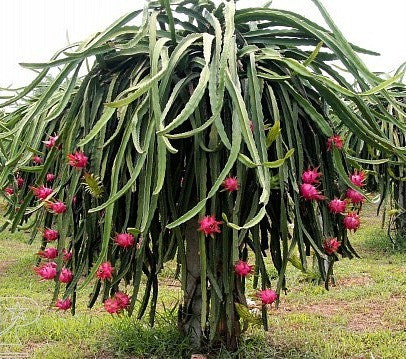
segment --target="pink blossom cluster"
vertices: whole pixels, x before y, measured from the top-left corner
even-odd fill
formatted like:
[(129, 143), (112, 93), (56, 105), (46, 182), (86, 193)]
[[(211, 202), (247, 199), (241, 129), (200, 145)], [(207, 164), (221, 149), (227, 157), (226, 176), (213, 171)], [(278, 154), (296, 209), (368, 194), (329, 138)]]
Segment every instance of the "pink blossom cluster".
[(104, 307), (107, 312), (111, 314), (118, 314), (129, 307), (131, 299), (126, 293), (121, 292), (117, 292), (112, 298), (108, 298), (104, 303)]
[[(335, 197), (328, 202), (328, 209), (333, 214), (340, 215), (344, 215), (342, 222), (345, 229), (355, 232), (360, 226), (361, 222), (359, 214), (361, 207), (356, 207), (364, 202), (365, 198), (361, 192), (353, 188), (348, 188), (345, 193), (344, 198)], [(319, 170), (319, 167), (313, 168), (309, 167), (302, 174), (301, 178), (302, 182), (300, 186), (300, 194), (305, 201), (319, 201), (327, 199), (318, 188), (322, 174)], [(355, 170), (348, 178), (354, 186), (360, 188), (365, 185), (366, 175), (363, 170)], [(324, 239), (323, 246), (326, 253), (331, 255), (337, 252), (341, 244), (335, 237)], [(339, 150), (343, 148), (344, 143), (339, 135), (334, 135), (327, 140), (327, 149), (330, 151), (335, 148)]]

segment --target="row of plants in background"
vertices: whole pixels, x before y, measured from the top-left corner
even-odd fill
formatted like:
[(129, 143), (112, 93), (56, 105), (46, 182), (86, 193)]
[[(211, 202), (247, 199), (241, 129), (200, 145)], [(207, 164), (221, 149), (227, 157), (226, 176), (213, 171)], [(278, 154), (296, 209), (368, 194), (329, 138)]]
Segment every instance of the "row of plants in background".
[[(382, 211), (382, 227), (388, 222), (388, 233), (395, 247), (400, 248), (405, 248), (406, 240), (406, 182), (405, 161), (397, 153), (389, 154), (369, 145), (349, 131), (348, 128), (337, 120), (337, 130), (345, 139), (345, 145), (348, 153), (347, 160), (355, 166), (359, 167), (360, 162), (369, 175), (368, 188), (371, 192), (375, 192), (379, 195), (375, 199), (378, 204), (378, 213)], [(404, 82), (390, 89), (393, 101), (388, 101), (384, 96), (380, 95), (380, 103), (375, 103), (371, 101), (370, 106), (373, 111), (378, 107), (393, 117), (393, 123), (389, 123), (381, 118), (379, 122), (380, 130), (394, 143), (401, 147), (406, 147), (406, 128), (404, 112), (406, 94)], [(397, 69), (395, 74), (400, 75), (404, 78), (405, 63)]]
[[(267, 310), (287, 288), (285, 273), (287, 263), (298, 254), (300, 268), (308, 270), (307, 256), (314, 255), (314, 267), (327, 289), (337, 255), (350, 258), (357, 256), (348, 239), (347, 231), (359, 229), (366, 174), (357, 164), (353, 172), (347, 164), (348, 152), (336, 130), (341, 124), (371, 147), (404, 161), (406, 150), (380, 130), (379, 122), (396, 122), (380, 105), (383, 97), (390, 104), (396, 100), (386, 88), (397, 83), (399, 75), (384, 81), (367, 69), (356, 53), (375, 54), (346, 41), (318, 0), (313, 0), (329, 26), (328, 30), (294, 13), (268, 7), (236, 10), (233, 2), (225, 2), (218, 6), (210, 1), (174, 3), (166, 0), (159, 3), (151, 1), (141, 10), (127, 14), (88, 40), (62, 49), (48, 63), (22, 65), (39, 71), (38, 79), (1, 105), (16, 108), (2, 115), (0, 126), (0, 186), (8, 205), (5, 229), (32, 229), (32, 239), (39, 230), (43, 235), (36, 272), (41, 278), (54, 281), (55, 289), (52, 301), (59, 309), (75, 311), (76, 298), (85, 286), (93, 285), (89, 308), (100, 298), (109, 313), (133, 313), (136, 303), (139, 319), (149, 310), (149, 322), (154, 324), (159, 286), (158, 277), (166, 262), (176, 260), (184, 298), (179, 308), (179, 327), (189, 335), (194, 346), (221, 341), (231, 348), (236, 347), (250, 306), (261, 307), (261, 323), (267, 330)], [(356, 91), (337, 71), (331, 61), (339, 61), (360, 84)], [(79, 76), (82, 66), (91, 56), (95, 62), (83, 77)], [(269, 259), (279, 275), (272, 279), (265, 267)], [(45, 82), (48, 71), (61, 67), (55, 78)], [(247, 299), (254, 292), (259, 303), (247, 305)], [(253, 289), (247, 287), (247, 275), (253, 275)]]

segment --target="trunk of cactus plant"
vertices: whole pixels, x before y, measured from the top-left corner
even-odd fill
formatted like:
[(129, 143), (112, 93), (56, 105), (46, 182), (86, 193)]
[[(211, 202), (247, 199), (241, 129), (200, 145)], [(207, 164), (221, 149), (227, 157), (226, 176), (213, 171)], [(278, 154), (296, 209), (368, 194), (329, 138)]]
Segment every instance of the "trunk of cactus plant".
[[(241, 331), (239, 319), (238, 315), (234, 310), (231, 314), (231, 318), (228, 317), (225, 304), (223, 308), (220, 312), (220, 318), (219, 325), (217, 329), (217, 343), (225, 345), (230, 351), (234, 351), (238, 348), (239, 338), (240, 340)], [(227, 326), (227, 319), (231, 325), (229, 329)]]
[[(196, 229), (196, 218), (187, 222), (185, 231), (186, 255), (186, 265), (185, 286), (183, 304), (180, 305), (178, 315), (178, 325), (181, 331), (190, 338), (191, 344), (195, 349), (199, 349), (204, 345), (206, 334), (210, 335), (218, 345), (222, 344), (231, 350), (236, 350), (241, 331), (238, 314), (234, 311), (227, 317), (226, 303), (223, 303), (219, 311), (218, 325), (215, 333), (207, 333), (206, 328), (202, 326), (202, 312), (203, 307), (201, 280), (201, 256), (199, 244), (199, 233)], [(237, 291), (231, 298), (238, 297)], [(203, 313), (209, 313), (208, 307)], [(207, 318), (205, 318), (203, 324), (205, 324)], [(229, 323), (229, 329), (227, 326), (227, 320)]]
[[(401, 208), (406, 209), (406, 182), (402, 181), (398, 181), (398, 202)], [(406, 178), (406, 166), (400, 166), (399, 169), (399, 178)], [(406, 134), (405, 134), (402, 139), (403, 140), (400, 144), (403, 146), (406, 146)]]
[(399, 201), (400, 205), (402, 208), (406, 208), (406, 185), (403, 183), (402, 182), (399, 186)]
[[(398, 181), (397, 184), (397, 201), (401, 209), (404, 210), (406, 209), (406, 182), (402, 181)], [(406, 219), (404, 215), (402, 218), (401, 216), (400, 228), (404, 228), (403, 234), (405, 233), (406, 229)], [(400, 178), (405, 178), (406, 176), (406, 169), (404, 168), (399, 168), (400, 174)]]
[(182, 305), (180, 305), (178, 318), (179, 322), (179, 327), (181, 331), (190, 337), (191, 344), (196, 348), (200, 348), (202, 344), (203, 332), (201, 324), (202, 297), (201, 288), (201, 275), (199, 249), (199, 236), (196, 227), (196, 222), (191, 220), (186, 225), (185, 235), (186, 249), (186, 270), (184, 296)]

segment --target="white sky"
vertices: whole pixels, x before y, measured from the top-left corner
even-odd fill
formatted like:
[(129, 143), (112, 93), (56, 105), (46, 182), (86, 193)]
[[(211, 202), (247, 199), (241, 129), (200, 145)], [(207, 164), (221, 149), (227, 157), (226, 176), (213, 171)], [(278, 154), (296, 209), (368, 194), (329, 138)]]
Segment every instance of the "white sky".
[[(1, 46), (0, 63), (0, 87), (25, 85), (35, 77), (32, 71), (20, 68), (18, 62), (45, 62), (59, 49), (67, 44), (67, 32), (71, 42), (82, 40), (97, 31), (102, 30), (120, 16), (142, 6), (143, 0), (0, 0), (0, 42)], [(406, 23), (405, 19), (406, 9), (406, 0), (323, 0), (324, 4), (336, 23), (348, 39), (359, 46), (380, 52), (382, 57), (366, 57), (365, 61), (373, 71), (393, 71), (406, 60)], [(274, 0), (273, 7), (295, 11), (319, 23), (323, 22), (317, 9), (310, 0)], [(261, 5), (263, 0), (239, 0), (236, 7)]]

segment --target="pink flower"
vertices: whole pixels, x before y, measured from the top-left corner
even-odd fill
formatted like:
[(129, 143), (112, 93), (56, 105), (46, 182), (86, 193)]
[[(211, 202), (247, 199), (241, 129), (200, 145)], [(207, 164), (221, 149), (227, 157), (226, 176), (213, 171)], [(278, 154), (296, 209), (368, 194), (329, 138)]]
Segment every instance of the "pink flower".
[(43, 279), (46, 280), (50, 280), (56, 277), (57, 271), (57, 264), (54, 262), (49, 262), (47, 263), (42, 265), (42, 266), (34, 268), (35, 272)]
[(340, 135), (334, 135), (327, 139), (327, 147), (330, 152), (334, 147), (340, 150), (342, 149), (344, 144), (342, 139), (341, 139)]
[(199, 226), (199, 231), (203, 231), (206, 236), (210, 235), (212, 238), (214, 233), (221, 233), (219, 226), (222, 222), (216, 220), (214, 215), (207, 215), (202, 218), (199, 222), (200, 228)]
[(307, 170), (302, 173), (302, 182), (308, 184), (315, 184), (319, 183), (319, 177), (322, 176), (322, 173), (318, 172), (318, 167), (313, 169), (309, 166)]
[(78, 197), (74, 196), (72, 198), (72, 203), (75, 204), (76, 204), (77, 200), (77, 198)]
[(124, 233), (119, 233), (121, 234), (116, 234), (114, 241), (119, 247), (128, 248), (134, 245), (134, 237), (132, 234)]
[(77, 151), (73, 154), (68, 154), (67, 157), (69, 161), (69, 165), (78, 169), (81, 169), (86, 167), (88, 163), (88, 157), (83, 154), (85, 153), (78, 151)]
[(349, 188), (346, 193), (346, 197), (351, 200), (351, 202), (355, 204), (360, 203), (362, 203), (364, 200), (364, 196), (360, 193), (359, 192), (354, 190), (350, 188)]
[(346, 206), (346, 202), (337, 198), (334, 198), (334, 199), (330, 201), (328, 207), (330, 212), (333, 213), (341, 213), (345, 212)]
[(365, 182), (366, 177), (367, 177), (365, 172), (362, 170), (359, 171), (355, 170), (349, 177), (350, 181), (356, 186), (361, 187), (365, 185), (364, 180)]
[(236, 191), (239, 189), (239, 183), (236, 177), (233, 177), (229, 176), (223, 181), (222, 185), (223, 185), (225, 190), (231, 193), (231, 192)]
[(33, 163), (37, 165), (43, 164), (42, 163), (43, 161), (41, 157), (37, 155), (35, 156), (33, 156), (32, 159)]
[(49, 196), (51, 195), (53, 191), (52, 188), (49, 188), (45, 186), (36, 187), (32, 186), (29, 186), (29, 187), (38, 200), (44, 200)]
[(73, 278), (73, 274), (72, 271), (66, 268), (63, 268), (60, 273), (59, 277), (59, 281), (63, 283), (67, 283), (71, 282)]
[(59, 137), (59, 136), (55, 134), (55, 136), (49, 136), (49, 140), (43, 141), (44, 145), (45, 143), (45, 147), (49, 149), (50, 148), (54, 147), (56, 142)]
[(54, 213), (55, 214), (61, 214), (66, 212), (67, 208), (67, 207), (64, 203), (60, 201), (55, 201), (57, 202), (48, 202), (47, 205), (50, 211)]
[(104, 307), (107, 312), (111, 314), (119, 313), (122, 310), (117, 300), (113, 298), (108, 298), (104, 303)]
[(10, 196), (14, 194), (14, 189), (11, 187), (6, 187), (4, 191), (6, 194)]
[(240, 276), (245, 277), (252, 273), (253, 273), (253, 266), (249, 265), (248, 263), (241, 260), (236, 264), (234, 265), (234, 269), (236, 274)]
[(352, 230), (355, 232), (360, 226), (361, 223), (360, 218), (355, 212), (350, 212), (344, 217), (343, 222), (345, 228), (351, 231)]
[(257, 295), (261, 300), (263, 305), (270, 304), (271, 304), (277, 300), (278, 296), (272, 289), (266, 289), (257, 293)]
[(306, 200), (324, 200), (326, 197), (322, 195), (321, 196), (321, 192), (317, 190), (317, 189), (314, 185), (306, 183), (303, 183), (300, 187), (300, 193), (302, 197)]
[(251, 132), (254, 132), (254, 125), (252, 120), (249, 120), (249, 125)]
[(323, 247), (326, 253), (330, 255), (331, 255), (334, 253), (336, 253), (341, 244), (342, 243), (338, 241), (336, 237), (332, 238), (329, 238), (325, 239), (323, 243)]
[(122, 310), (127, 309), (130, 304), (130, 297), (126, 294), (122, 292), (117, 292), (114, 296), (113, 298), (109, 298), (104, 302), (104, 306), (106, 311), (111, 314), (120, 313)]
[(46, 176), (46, 182), (52, 182), (56, 179), (56, 175), (52, 173), (47, 173)]
[(18, 188), (21, 188), (24, 184), (24, 179), (22, 177), (18, 176), (17, 178), (16, 176), (16, 181)]
[(68, 298), (64, 300), (60, 299), (58, 299), (55, 304), (56, 307), (60, 310), (65, 310), (63, 311), (70, 309), (72, 304), (71, 300)]
[(69, 261), (72, 257), (72, 252), (70, 251), (68, 251), (65, 249), (62, 250), (63, 256), (63, 261)]
[(114, 298), (117, 302), (120, 309), (127, 309), (130, 304), (130, 297), (125, 293), (121, 292), (117, 292), (114, 297)]
[(58, 256), (58, 252), (57, 248), (53, 247), (49, 247), (42, 251), (40, 251), (36, 254), (43, 258), (50, 259), (54, 259)]
[(56, 230), (48, 228), (45, 228), (43, 234), (44, 240), (45, 238), (48, 242), (55, 241), (59, 236), (59, 232)]
[(114, 267), (112, 267), (110, 262), (103, 262), (99, 267), (96, 273), (96, 276), (102, 280), (110, 279), (113, 277)]

